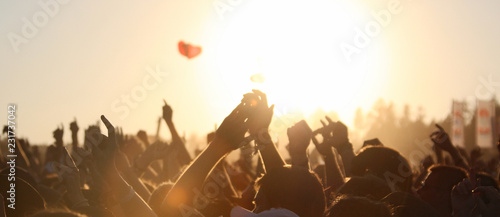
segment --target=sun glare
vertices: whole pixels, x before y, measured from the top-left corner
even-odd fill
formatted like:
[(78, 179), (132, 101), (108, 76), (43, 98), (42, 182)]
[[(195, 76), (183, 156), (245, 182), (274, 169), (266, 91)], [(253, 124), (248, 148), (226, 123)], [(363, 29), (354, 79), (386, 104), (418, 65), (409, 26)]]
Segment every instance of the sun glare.
[[(245, 3), (233, 16), (217, 46), (217, 69), (225, 83), (226, 92), (233, 94), (235, 98), (241, 97), (241, 93), (247, 92), (251, 89), (259, 89), (267, 93), (270, 103), (282, 108), (286, 107), (293, 110), (300, 110), (306, 117), (319, 108), (327, 111), (334, 110), (346, 119), (351, 118), (356, 108), (366, 101), (366, 93), (370, 91), (373, 78), (367, 79), (368, 74), (375, 72), (373, 61), (379, 60), (359, 61), (354, 63), (346, 61), (339, 47), (340, 42), (352, 40), (354, 28), (358, 25), (352, 17), (359, 13), (357, 6), (335, 1), (313, 1), (309, 4), (300, 4), (287, 1), (254, 1)], [(284, 115), (287, 111), (277, 111), (277, 115)], [(252, 76), (257, 76), (255, 81)]]

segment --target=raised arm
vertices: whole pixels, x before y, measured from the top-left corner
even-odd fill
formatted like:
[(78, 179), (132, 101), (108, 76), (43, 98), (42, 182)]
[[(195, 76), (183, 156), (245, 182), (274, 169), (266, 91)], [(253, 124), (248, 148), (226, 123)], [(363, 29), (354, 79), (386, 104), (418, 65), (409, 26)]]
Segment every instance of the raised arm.
[(179, 159), (179, 163), (183, 165), (188, 164), (191, 162), (191, 158), (187, 150), (183, 141), (179, 135), (172, 120), (173, 112), (172, 108), (167, 104), (165, 100), (164, 99), (163, 114), (163, 118), (165, 121), (170, 131), (172, 138), (172, 145), (174, 145), (178, 150), (179, 154), (178, 159)]
[(332, 135), (331, 140), (331, 144), (337, 151), (341, 155), (343, 165), (345, 170), (346, 176), (351, 177), (351, 164), (352, 160), (355, 156), (352, 145), (349, 141), (348, 134), (348, 129), (343, 123), (339, 121), (335, 122), (331, 121), (327, 116), (327, 120), (329, 121), (329, 125), (331, 125), (331, 130)]
[(197, 207), (198, 203), (194, 203), (195, 200), (199, 200), (199, 195), (195, 192), (202, 192), (203, 184), (209, 174), (213, 169), (225, 156), (244, 142), (244, 136), (247, 130), (245, 121), (248, 117), (248, 110), (243, 102), (233, 110), (230, 115), (226, 117), (216, 132), (215, 139), (211, 142), (185, 171), (174, 185), (164, 200), (162, 207), (162, 216), (183, 216), (186, 210), (194, 209), (194, 211), (203, 207)]
[(273, 116), (274, 105), (268, 106), (267, 97), (264, 93), (258, 90), (251, 90), (254, 92), (245, 94), (242, 102), (250, 105), (252, 110), (252, 114), (249, 118), (248, 122), (249, 134), (253, 137), (263, 161), (265, 169), (268, 170), (281, 167), (286, 164), (285, 162), (279, 153), (269, 134), (269, 126)]
[(79, 128), (76, 121), (76, 117), (74, 121), (70, 123), (70, 128), (72, 135), (71, 133), (72, 141), (72, 147), (74, 148), (78, 146), (78, 135), (77, 135)]
[(300, 166), (309, 169), (309, 162), (307, 154), (307, 149), (310, 143), (312, 135), (312, 131), (305, 121), (301, 119), (301, 121), (297, 123), (293, 126), (287, 129), (287, 133), (289, 140), (289, 151), (293, 166)]
[(333, 129), (328, 126), (333, 126), (335, 123), (328, 117), (326, 117), (329, 124), (327, 125), (325, 122), (321, 121), (323, 125), (322, 129), (316, 132), (320, 134), (323, 138), (323, 141), (320, 143), (313, 135), (312, 140), (321, 156), (322, 156), (325, 162), (326, 186), (324, 187), (329, 187), (329, 192), (335, 192), (340, 186), (344, 184), (344, 178), (342, 174), (332, 149), (333, 143), (332, 133)]
[(449, 153), (451, 156), (456, 166), (461, 167), (467, 170), (469, 170), (469, 166), (465, 160), (463, 159), (458, 150), (451, 142), (448, 135), (440, 125), (436, 124), (436, 127), (439, 129), (430, 135), (431, 139), (436, 147), (441, 149)]
[(115, 129), (111, 123), (102, 115), (101, 119), (105, 125), (108, 131), (108, 135), (107, 139), (104, 135), (101, 136), (103, 144), (102, 145), (103, 149), (101, 150), (98, 146), (94, 146), (92, 149), (93, 154), (101, 172), (100, 173), (106, 177), (106, 181), (111, 189), (112, 192), (118, 200), (126, 216), (146, 216), (151, 217), (156, 215), (149, 207), (147, 204), (120, 175), (115, 165), (115, 157), (118, 152), (115, 131)]

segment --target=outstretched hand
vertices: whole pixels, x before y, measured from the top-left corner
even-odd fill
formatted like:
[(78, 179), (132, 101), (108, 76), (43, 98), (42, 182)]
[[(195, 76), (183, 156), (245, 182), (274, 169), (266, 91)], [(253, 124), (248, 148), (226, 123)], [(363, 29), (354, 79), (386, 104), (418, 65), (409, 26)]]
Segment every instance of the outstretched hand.
[(440, 148), (448, 152), (452, 152), (455, 148), (452, 144), (448, 134), (445, 131), (440, 125), (436, 124), (435, 126), (439, 129), (430, 135), (430, 137), (436, 147)]
[(59, 128), (59, 126), (57, 129), (53, 131), (53, 137), (56, 141), (57, 142), (62, 141), (62, 138), (64, 133), (64, 129), (63, 127)]
[(298, 154), (305, 154), (311, 140), (312, 134), (312, 130), (304, 120), (301, 120), (301, 121), (297, 123), (291, 127), (287, 129), (287, 133), (289, 140), (289, 151), (291, 155)]
[(245, 94), (241, 102), (245, 104), (245, 106), (250, 107), (251, 113), (248, 118), (247, 124), (249, 132), (251, 136), (256, 137), (262, 131), (267, 132), (271, 121), (272, 120), (274, 105), (268, 106), (267, 97), (264, 93), (259, 90), (254, 89), (252, 93)]
[(94, 155), (94, 159), (96, 163), (97, 168), (101, 169), (101, 171), (104, 174), (110, 170), (108, 169), (116, 169), (114, 165), (114, 155), (116, 151), (117, 147), (116, 137), (115, 133), (115, 129), (113, 125), (108, 121), (104, 115), (102, 115), (101, 118), (102, 121), (105, 125), (108, 131), (108, 137), (100, 133), (100, 144), (93, 144), (92, 149), (92, 154)]
[[(327, 125), (324, 121), (321, 121), (323, 127), (314, 131), (313, 135), (320, 134), (321, 134), (323, 138), (323, 143), (326, 142), (338, 150), (342, 148), (345, 145), (349, 143), (348, 134), (348, 130), (347, 126), (340, 121), (335, 122), (330, 118), (327, 116), (325, 116), (326, 119), (328, 123)], [(312, 141), (315, 142), (315, 139)]]
[(172, 118), (173, 112), (172, 108), (168, 105), (166, 101), (164, 100), (163, 112), (163, 116), (162, 116), (165, 121), (168, 122), (172, 122)]
[(149, 146), (150, 145), (147, 133), (145, 132), (147, 131), (141, 130), (140, 129), (136, 135), (146, 146)]
[(222, 144), (220, 147), (224, 149), (224, 151), (228, 152), (238, 148), (244, 144), (245, 138), (245, 134), (247, 130), (248, 121), (247, 120), (249, 115), (248, 106), (246, 106), (242, 103), (240, 103), (224, 120), (216, 131), (216, 135), (213, 144)]
[(77, 133), (79, 129), (78, 125), (76, 121), (76, 118), (74, 121), (70, 123), (70, 129), (73, 134)]
[(332, 125), (332, 145), (336, 148), (337, 148), (349, 142), (348, 137), (348, 129), (346, 125), (340, 121), (334, 122), (331, 121), (331, 119), (327, 118)]
[(147, 168), (151, 162), (160, 159), (167, 157), (170, 152), (174, 151), (174, 150), (173, 146), (169, 146), (165, 143), (158, 141), (157, 141), (147, 147), (146, 149), (136, 161), (136, 167), (141, 170)]
[[(326, 124), (323, 120), (319, 120), (323, 126), (323, 127), (313, 132), (312, 139), (313, 143), (318, 151), (322, 156), (326, 156), (333, 153), (332, 151), (333, 141), (332, 134), (333, 128), (331, 127), (334, 122), (327, 116), (325, 116), (329, 124)], [(319, 142), (316, 138), (316, 134), (321, 134), (322, 138), (322, 142)]]

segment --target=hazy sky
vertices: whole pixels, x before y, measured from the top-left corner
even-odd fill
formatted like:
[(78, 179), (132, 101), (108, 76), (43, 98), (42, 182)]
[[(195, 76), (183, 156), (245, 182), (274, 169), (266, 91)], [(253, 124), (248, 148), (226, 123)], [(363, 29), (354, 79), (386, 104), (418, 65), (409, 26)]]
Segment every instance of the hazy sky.
[[(378, 97), (399, 105), (422, 106), (429, 118), (443, 119), (450, 110), (452, 98), (474, 102), (475, 98), (487, 99), (500, 92), (500, 1), (427, 0), (376, 1), (319, 0), (297, 1), (242, 0), (122, 1), (69, 0), (59, 2), (54, 0), (18, 1), (0, 1), (0, 67), (2, 82), (0, 92), (0, 122), (5, 123), (7, 119), (7, 104), (17, 103), (17, 136), (30, 138), (31, 143), (51, 143), (53, 130), (62, 122), (66, 128), (65, 141), (70, 142), (69, 123), (76, 116), (81, 129), (98, 120), (103, 113), (116, 125), (131, 133), (143, 128), (153, 135), (164, 98), (174, 108), (174, 120), (180, 132), (204, 134), (213, 129), (238, 103), (242, 95), (254, 88), (263, 89), (268, 95), (270, 102), (276, 104), (278, 116), (299, 108), (307, 115), (318, 108), (337, 111), (345, 123), (351, 123), (355, 108), (369, 109)], [(178, 53), (177, 44), (181, 40), (203, 47), (203, 52), (199, 56), (189, 60)], [(250, 76), (259, 72), (266, 78), (263, 84), (251, 83)]]

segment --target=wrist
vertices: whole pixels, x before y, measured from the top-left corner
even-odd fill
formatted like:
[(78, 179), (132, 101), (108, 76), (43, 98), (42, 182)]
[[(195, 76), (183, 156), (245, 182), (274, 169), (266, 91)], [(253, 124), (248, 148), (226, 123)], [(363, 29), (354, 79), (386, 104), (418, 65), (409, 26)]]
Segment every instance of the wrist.
[(335, 148), (338, 152), (340, 154), (344, 153), (346, 151), (352, 151), (353, 149), (352, 144), (348, 141), (346, 141), (346, 142), (338, 144), (334, 146)]
[(257, 135), (251, 135), (254, 137), (254, 141), (258, 144), (264, 145), (271, 144), (272, 144), (271, 134), (270, 136), (269, 131), (267, 128), (263, 128)]
[[(307, 159), (307, 155), (306, 150), (290, 150), (289, 153), (292, 160), (296, 160), (294, 159), (300, 160)], [(290, 144), (289, 146), (294, 146)]]
[(291, 154), (291, 157), (292, 165), (300, 165), (298, 166), (307, 165), (309, 163), (308, 158), (306, 152), (302, 153)]
[(169, 126), (173, 125), (173, 123), (172, 119), (170, 119), (164, 118), (164, 119), (168, 126), (169, 124)]
[(450, 147), (450, 149), (449, 147), (447, 151), (451, 156), (452, 157), (454, 158), (461, 157), (461, 155), (458, 150), (459, 149), (453, 148), (455, 147)]

